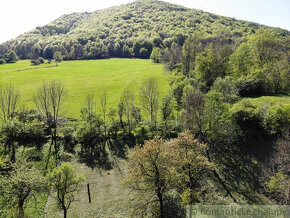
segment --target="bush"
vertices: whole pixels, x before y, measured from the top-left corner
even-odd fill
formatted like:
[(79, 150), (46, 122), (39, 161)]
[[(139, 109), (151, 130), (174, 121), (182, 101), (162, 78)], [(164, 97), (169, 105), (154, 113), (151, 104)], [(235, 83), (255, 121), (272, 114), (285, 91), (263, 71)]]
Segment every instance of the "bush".
[(39, 60), (31, 60), (31, 65), (37, 65), (41, 64)]
[(45, 61), (44, 58), (40, 57), (37, 59), (42, 65)]
[(5, 64), (7, 62), (3, 59), (0, 59), (0, 65)]
[(237, 86), (238, 92), (241, 97), (248, 97), (262, 95), (266, 92), (266, 82), (264, 78), (259, 76), (261, 75), (259, 74), (255, 75), (250, 75), (246, 77), (244, 76), (238, 79), (237, 82)]

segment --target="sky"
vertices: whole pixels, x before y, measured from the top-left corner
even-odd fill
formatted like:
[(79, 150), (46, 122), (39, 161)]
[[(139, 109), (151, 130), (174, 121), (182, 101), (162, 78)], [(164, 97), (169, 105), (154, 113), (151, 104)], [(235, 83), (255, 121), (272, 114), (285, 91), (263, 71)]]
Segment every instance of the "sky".
[[(0, 19), (1, 23), (0, 38), (0, 43), (18, 36), (39, 26), (45, 25), (64, 14), (76, 12), (92, 12), (101, 9), (126, 3), (134, 2), (134, 0), (51, 0), (47, 1), (31, 0), (6, 0), (1, 2), (0, 7)], [(165, 0), (168, 2), (192, 8), (214, 13), (220, 15), (232, 17), (239, 19), (256, 22), (262, 24), (275, 27), (279, 27), (290, 30), (290, 0)]]

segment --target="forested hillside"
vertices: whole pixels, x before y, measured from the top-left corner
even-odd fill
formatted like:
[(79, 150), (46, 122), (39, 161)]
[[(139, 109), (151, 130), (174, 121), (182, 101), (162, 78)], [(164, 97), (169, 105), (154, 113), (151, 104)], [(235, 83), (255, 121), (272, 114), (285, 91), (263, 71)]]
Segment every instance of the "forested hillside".
[(289, 31), (281, 29), (263, 26), (256, 23), (245, 21), (241, 21), (231, 18), (216, 15), (199, 10), (191, 9), (167, 3), (162, 1), (150, 0), (140, 0), (133, 3), (96, 11), (92, 13), (75, 13), (62, 16), (49, 24), (35, 29), (7, 42), (0, 45), (0, 55), (3, 55), (10, 50), (14, 50), (21, 59), (40, 57), (50, 57), (48, 50), (45, 54), (45, 48), (51, 48), (53, 52), (60, 51), (65, 59), (95, 59), (111, 57), (130, 57), (149, 58), (153, 47), (168, 48), (174, 42), (182, 46), (186, 37), (196, 31), (202, 32), (203, 38), (210, 39), (221, 36), (232, 42), (238, 43), (254, 33), (260, 28), (265, 28), (272, 29), (277, 37), (283, 37), (289, 35)]

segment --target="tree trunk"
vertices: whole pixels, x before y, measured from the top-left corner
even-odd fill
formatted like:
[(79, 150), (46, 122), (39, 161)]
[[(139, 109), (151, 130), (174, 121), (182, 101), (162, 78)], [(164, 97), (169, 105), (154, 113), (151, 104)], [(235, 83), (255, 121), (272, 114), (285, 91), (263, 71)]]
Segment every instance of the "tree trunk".
[(20, 218), (24, 218), (24, 208), (23, 210), (24, 201), (22, 200), (21, 199), (18, 203), (18, 214)]
[(12, 141), (11, 148), (12, 146), (12, 151), (11, 162), (14, 163), (16, 158), (15, 159), (16, 153), (15, 146), (13, 142)]
[(163, 196), (161, 192), (160, 191), (157, 193), (160, 207), (160, 218), (164, 218), (164, 207)]
[(64, 218), (67, 218), (67, 209), (65, 208), (63, 208), (64, 214)]

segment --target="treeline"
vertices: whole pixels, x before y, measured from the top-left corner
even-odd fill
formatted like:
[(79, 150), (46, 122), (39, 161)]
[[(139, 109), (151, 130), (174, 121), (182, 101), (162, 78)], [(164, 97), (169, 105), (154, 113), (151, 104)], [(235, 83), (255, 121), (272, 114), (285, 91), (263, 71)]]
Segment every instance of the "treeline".
[[(265, 29), (260, 29), (257, 33), (237, 44), (229, 38), (220, 37), (208, 39), (204, 39), (200, 33), (195, 33), (187, 38), (183, 46), (174, 43), (170, 48), (163, 50), (158, 48), (154, 48), (150, 58), (155, 62), (161, 62), (165, 63), (168, 69), (174, 72), (182, 78), (187, 77), (193, 83), (198, 83), (203, 91), (207, 91), (215, 84), (216, 79), (218, 84), (224, 83), (224, 88), (220, 87), (220, 91), (229, 94), (229, 88), (234, 87), (239, 96), (246, 97), (262, 95), (270, 92), (275, 93), (283, 91), (289, 91), (290, 83), (289, 71), (290, 49), (290, 38), (288, 37), (281, 39), (277, 38), (272, 31)], [(180, 82), (176, 82), (174, 86), (180, 86)], [(180, 96), (176, 100), (180, 102)]]

